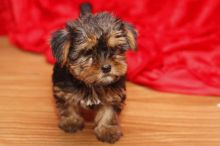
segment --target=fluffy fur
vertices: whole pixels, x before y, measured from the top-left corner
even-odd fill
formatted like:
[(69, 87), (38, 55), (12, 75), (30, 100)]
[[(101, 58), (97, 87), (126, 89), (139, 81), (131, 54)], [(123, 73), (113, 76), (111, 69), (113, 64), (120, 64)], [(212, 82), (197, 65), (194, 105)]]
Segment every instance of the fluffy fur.
[(105, 142), (113, 143), (119, 139), (122, 135), (122, 134), (118, 120), (118, 114), (121, 109), (126, 98), (125, 91), (125, 76), (127, 68), (125, 57), (125, 51), (129, 48), (136, 50), (136, 33), (133, 27), (129, 24), (121, 20), (106, 12), (95, 14), (91, 14), (91, 7), (88, 3), (81, 6), (81, 13), (79, 18), (73, 21), (68, 22), (65, 28), (56, 32), (52, 35), (51, 44), (53, 54), (57, 61), (54, 67), (53, 80), (53, 92), (56, 100), (60, 121), (59, 127), (67, 132), (73, 132), (80, 130), (84, 127), (84, 121), (80, 113), (80, 108), (94, 109), (98, 112), (95, 118), (95, 126), (94, 130), (98, 139)]

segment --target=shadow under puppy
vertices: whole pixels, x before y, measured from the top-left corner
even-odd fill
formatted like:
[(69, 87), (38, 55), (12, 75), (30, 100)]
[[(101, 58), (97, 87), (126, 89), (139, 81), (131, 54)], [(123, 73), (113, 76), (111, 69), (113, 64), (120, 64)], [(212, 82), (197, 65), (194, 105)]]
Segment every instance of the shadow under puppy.
[(75, 132), (82, 129), (84, 126), (84, 120), (81, 115), (80, 108), (92, 109), (97, 111), (94, 121), (95, 125), (94, 131), (98, 139), (105, 142), (113, 143), (118, 140), (122, 135), (122, 134), (118, 120), (118, 114), (123, 107), (123, 103), (126, 97), (125, 90), (125, 75), (127, 70), (127, 66), (125, 56), (125, 51), (130, 48), (134, 50), (136, 49), (136, 32), (131, 25), (112, 15), (106, 12), (91, 14), (91, 6), (87, 3), (81, 4), (81, 12), (79, 18), (66, 24), (65, 28), (57, 31), (52, 35), (51, 44), (53, 54), (56, 59), (56, 63), (54, 67), (53, 80), (53, 90), (60, 118), (59, 127), (67, 132)]

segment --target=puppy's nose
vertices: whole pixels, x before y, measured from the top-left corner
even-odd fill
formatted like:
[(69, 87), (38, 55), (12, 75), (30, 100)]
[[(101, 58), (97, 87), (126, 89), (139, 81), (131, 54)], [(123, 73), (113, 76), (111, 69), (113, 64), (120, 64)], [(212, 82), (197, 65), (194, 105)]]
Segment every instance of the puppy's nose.
[(107, 64), (103, 65), (101, 68), (103, 73), (107, 73), (111, 71), (111, 65)]

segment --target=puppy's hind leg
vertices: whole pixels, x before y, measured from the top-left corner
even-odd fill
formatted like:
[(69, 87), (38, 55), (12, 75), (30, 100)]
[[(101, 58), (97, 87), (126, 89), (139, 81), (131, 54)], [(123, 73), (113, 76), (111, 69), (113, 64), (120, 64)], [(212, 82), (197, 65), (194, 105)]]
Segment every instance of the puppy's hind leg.
[(76, 97), (70, 92), (65, 91), (60, 88), (56, 86), (55, 85), (53, 89), (54, 91), (54, 97), (55, 97), (58, 110), (58, 114), (60, 118), (60, 120), (59, 127), (66, 132), (75, 132), (84, 128), (84, 121), (80, 114), (79, 106), (78, 106), (76, 101)]

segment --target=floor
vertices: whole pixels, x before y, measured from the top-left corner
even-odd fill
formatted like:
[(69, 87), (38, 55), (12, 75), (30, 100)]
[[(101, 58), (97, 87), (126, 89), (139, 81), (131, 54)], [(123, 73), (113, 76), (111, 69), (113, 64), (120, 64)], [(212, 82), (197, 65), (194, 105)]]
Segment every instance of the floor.
[[(0, 146), (89, 146), (111, 145), (96, 140), (92, 128), (92, 123), (87, 123), (83, 131), (72, 134), (63, 133), (57, 126), (58, 120), (51, 90), (51, 81), (52, 65), (48, 64), (42, 56), (22, 51), (10, 44), (7, 39), (1, 37), (0, 40), (0, 125)], [(220, 146), (220, 98), (208, 96), (196, 96), (162, 93), (127, 82), (127, 93), (128, 97), (125, 108), (120, 117), (121, 124), (124, 134), (120, 141), (114, 145), (118, 146), (122, 145), (127, 146)]]

